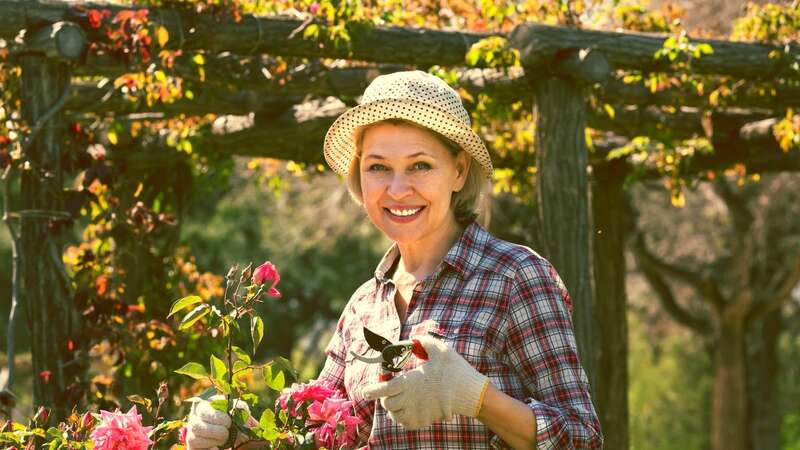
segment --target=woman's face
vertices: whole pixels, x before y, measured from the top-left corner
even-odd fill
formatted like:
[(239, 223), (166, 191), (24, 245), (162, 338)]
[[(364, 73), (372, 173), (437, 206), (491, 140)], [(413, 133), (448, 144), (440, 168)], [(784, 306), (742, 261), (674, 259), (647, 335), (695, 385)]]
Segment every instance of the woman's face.
[(434, 135), (420, 128), (403, 124), (379, 123), (367, 129), (362, 138), (360, 172), (363, 201), (368, 215), (373, 223), (392, 240), (401, 244), (410, 244), (428, 238), (437, 238), (457, 224), (450, 206), (452, 193), (461, 189), (465, 182), (468, 165), (468, 159), (464, 151), (454, 158), (447, 149)]

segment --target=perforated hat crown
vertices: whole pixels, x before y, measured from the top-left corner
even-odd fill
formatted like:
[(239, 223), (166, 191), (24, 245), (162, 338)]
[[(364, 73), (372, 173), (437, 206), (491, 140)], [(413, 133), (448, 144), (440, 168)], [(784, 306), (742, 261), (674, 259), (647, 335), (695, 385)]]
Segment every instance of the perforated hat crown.
[(472, 130), (469, 115), (465, 109), (457, 92), (438, 77), (418, 70), (398, 72), (376, 77), (366, 89), (359, 105), (343, 113), (334, 123), (327, 132), (324, 144), (324, 154), (327, 162), (338, 174), (346, 175), (356, 151), (355, 140), (355, 132), (362, 126), (388, 119), (404, 119), (437, 132), (455, 142), (478, 162), (487, 177), (491, 178), (493, 170), (489, 154), (481, 138)]

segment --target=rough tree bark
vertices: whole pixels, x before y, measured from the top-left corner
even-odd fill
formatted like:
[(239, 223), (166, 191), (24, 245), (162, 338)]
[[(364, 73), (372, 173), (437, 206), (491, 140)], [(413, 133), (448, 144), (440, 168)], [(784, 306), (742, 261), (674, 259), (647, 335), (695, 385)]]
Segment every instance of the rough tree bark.
[(626, 266), (624, 257), (626, 221), (625, 195), (623, 185), (628, 168), (624, 161), (616, 160), (607, 164), (593, 166), (591, 186), (592, 225), (595, 230), (593, 244), (595, 294), (594, 315), (598, 324), (609, 324), (609, 326), (597, 326), (598, 343), (594, 345), (597, 377), (602, 386), (597, 391), (596, 404), (604, 435), (604, 447), (610, 449), (627, 449), (629, 445), (628, 416), (628, 330), (626, 312)]
[(565, 283), (573, 299), (573, 321), (580, 359), (589, 379), (594, 398), (596, 391), (596, 372), (594, 362), (594, 327), (590, 249), (589, 245), (588, 178), (587, 173), (588, 159), (585, 140), (586, 117), (582, 90), (570, 81), (554, 78), (536, 80), (534, 87), (535, 145), (537, 173), (537, 195), (544, 256), (553, 264)]
[(773, 310), (751, 326), (747, 344), (746, 354), (749, 422), (750, 426), (750, 442), (753, 450), (781, 450), (781, 427), (782, 417), (777, 389), (779, 365), (777, 342), (782, 330), (782, 315), (780, 310)]
[[(52, 408), (53, 419), (64, 419), (68, 413), (67, 407), (80, 399), (74, 375), (82, 366), (73, 358), (77, 352), (67, 350), (67, 344), (80, 328), (80, 315), (73, 305), (70, 283), (62, 263), (62, 246), (58, 235), (59, 221), (71, 217), (64, 211), (62, 198), (63, 178), (61, 166), (64, 124), (61, 109), (66, 99), (70, 78), (68, 65), (58, 58), (49, 57), (46, 42), (58, 34), (58, 24), (41, 29), (36, 34), (29, 30), (28, 51), (20, 57), (22, 72), (21, 97), (23, 119), (31, 126), (31, 133), (23, 144), (23, 167), (21, 178), (20, 238), (22, 307), (25, 311), (31, 336), (31, 348), (34, 378), (33, 389), (33, 404)], [(82, 38), (79, 32), (71, 38)]]

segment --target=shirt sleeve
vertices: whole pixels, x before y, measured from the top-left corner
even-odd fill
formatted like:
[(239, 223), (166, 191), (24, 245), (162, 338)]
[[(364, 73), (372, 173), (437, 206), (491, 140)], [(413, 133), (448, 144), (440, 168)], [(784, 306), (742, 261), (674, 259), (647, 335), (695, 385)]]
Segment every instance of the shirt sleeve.
[(345, 360), (346, 345), (343, 335), (345, 329), (345, 325), (347, 306), (344, 312), (339, 319), (335, 330), (325, 350), (326, 360), (323, 368), (318, 377), (318, 380), (323, 380), (344, 391), (346, 390), (344, 384)]
[(508, 334), (508, 356), (513, 367), (525, 381), (529, 397), (524, 400), (535, 414), (537, 429), (537, 449), (601, 449), (603, 440), (599, 422), (591, 400), (588, 380), (579, 360), (571, 317), (572, 300), (564, 284), (551, 264), (537, 255), (525, 261), (517, 272), (509, 307)]

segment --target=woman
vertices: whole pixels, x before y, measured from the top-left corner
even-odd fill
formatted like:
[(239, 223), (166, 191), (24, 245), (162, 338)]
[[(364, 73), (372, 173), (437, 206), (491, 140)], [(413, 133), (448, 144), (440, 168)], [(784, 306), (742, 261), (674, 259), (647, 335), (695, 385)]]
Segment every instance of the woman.
[[(470, 121), (457, 93), (440, 79), (418, 70), (379, 76), (369, 85), (359, 105), (340, 116), (328, 131), (323, 148), (327, 162), (338, 173), (346, 177), (353, 198), (363, 206), (372, 222), (394, 242), (371, 278), (355, 292), (341, 316), (327, 350), (327, 361), (319, 377), (345, 389), (365, 425), (360, 430), (361, 441), (370, 448), (602, 448), (602, 436), (590, 397), (587, 379), (578, 359), (572, 324), (570, 296), (552, 266), (529, 248), (508, 243), (493, 237), (476, 222), (479, 205), (489, 189), (493, 167), (486, 147), (470, 127)], [(363, 362), (353, 356), (370, 352), (363, 335), (364, 326), (394, 342), (416, 337), (430, 356), (427, 362), (412, 357), (398, 377), (378, 383), (380, 366)], [(225, 443), (220, 428), (216, 442), (208, 439), (209, 422), (225, 425), (223, 414), (199, 405), (204, 414), (193, 413), (189, 433), (189, 448)]]

